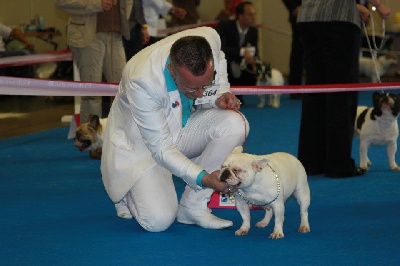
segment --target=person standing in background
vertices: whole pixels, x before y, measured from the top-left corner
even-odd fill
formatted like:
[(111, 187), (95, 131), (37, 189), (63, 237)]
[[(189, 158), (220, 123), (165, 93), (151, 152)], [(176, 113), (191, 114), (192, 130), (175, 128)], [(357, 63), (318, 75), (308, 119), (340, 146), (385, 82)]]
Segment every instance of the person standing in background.
[(215, 20), (219, 21), (221, 20), (234, 19), (235, 17), (235, 9), (232, 8), (233, 0), (224, 0), (224, 8), (220, 10), (216, 17), (215, 16)]
[(178, 26), (194, 24), (199, 23), (200, 17), (197, 9), (200, 4), (201, 0), (172, 0), (172, 2), (173, 6), (178, 7), (183, 9), (187, 12), (184, 18), (180, 19), (174, 16), (172, 16), (171, 21), (171, 26), (174, 27)]
[[(306, 84), (328, 84), (359, 83), (359, 55), (361, 39), (361, 22), (369, 19), (369, 10), (364, 6), (356, 4), (356, 0), (303, 0), (301, 9), (298, 15), (298, 28), (303, 45), (305, 57)], [(328, 177), (347, 177), (363, 175), (365, 171), (361, 168), (357, 168), (351, 156), (354, 126), (358, 101), (358, 92), (350, 91), (346, 92), (322, 93), (303, 93), (298, 153), (298, 157), (304, 166), (308, 175), (323, 174)], [(387, 19), (391, 12), (380, 0), (369, 0), (370, 3), (376, 7), (378, 12), (383, 19)]]
[[(237, 6), (235, 20), (221, 20), (216, 27), (221, 39), (221, 50), (225, 53), (228, 67), (228, 78), (231, 85), (236, 86), (255, 86), (256, 82), (256, 76), (252, 73), (253, 65), (255, 62), (255, 57), (258, 53), (258, 31), (255, 25), (255, 11), (252, 3), (248, 1), (244, 1)], [(237, 97), (244, 103), (242, 96)]]
[[(68, 13), (69, 19), (67, 30), (67, 43), (73, 54), (74, 60), (78, 68), (81, 81), (90, 82), (102, 82), (103, 73), (107, 82), (119, 82), (121, 78), (123, 69), (126, 63), (126, 59), (122, 40), (122, 36), (129, 40), (130, 32), (128, 21), (132, 7), (132, 0), (56, 0), (56, 7)], [(80, 121), (84, 122), (88, 121), (90, 115), (97, 115), (100, 117), (104, 117), (108, 115), (108, 110), (103, 110), (102, 103), (102, 97), (98, 96), (81, 96)]]
[(182, 9), (183, 8), (173, 6), (172, 4), (165, 0), (143, 0), (143, 6), (144, 16), (148, 26), (148, 32), (150, 36), (150, 40), (147, 45), (151, 45), (165, 36), (161, 36), (158, 32), (160, 20), (160, 17), (163, 18), (169, 14), (174, 17), (181, 20), (185, 18), (186, 14), (186, 10)]
[[(297, 16), (300, 10), (301, 6), (302, 0), (282, 0), (288, 10), (289, 14), (289, 21), (291, 25), (292, 33), (291, 51), (290, 55), (289, 66), (289, 72), (288, 85), (301, 85), (303, 80), (303, 75), (304, 63), (303, 57), (304, 57), (302, 44), (301, 43), (297, 27)], [(290, 97), (292, 99), (301, 99), (301, 94), (291, 94)]]
[(126, 57), (126, 61), (128, 61), (138, 52), (143, 48), (145, 44), (149, 42), (150, 38), (148, 31), (148, 26), (145, 19), (143, 9), (143, 4), (142, 0), (132, 0), (133, 4), (131, 14), (129, 18), (130, 35), (130, 39), (123, 38), (123, 43)]

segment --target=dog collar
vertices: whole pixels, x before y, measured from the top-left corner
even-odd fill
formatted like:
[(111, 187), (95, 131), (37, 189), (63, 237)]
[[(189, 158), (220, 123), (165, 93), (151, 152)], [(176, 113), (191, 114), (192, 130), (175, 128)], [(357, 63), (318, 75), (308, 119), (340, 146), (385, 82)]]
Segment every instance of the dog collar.
[(253, 203), (249, 198), (245, 196), (243, 192), (241, 192), (239, 188), (236, 192), (248, 205), (256, 206), (257, 207), (261, 207), (265, 209), (270, 210), (271, 208), (267, 205), (269, 205), (275, 201), (279, 196), (281, 191), (281, 185), (278, 174), (276, 172), (270, 165), (271, 164), (267, 164), (268, 166), (272, 171), (276, 179), (277, 187), (277, 194), (275, 198), (269, 202), (265, 204), (259, 205)]

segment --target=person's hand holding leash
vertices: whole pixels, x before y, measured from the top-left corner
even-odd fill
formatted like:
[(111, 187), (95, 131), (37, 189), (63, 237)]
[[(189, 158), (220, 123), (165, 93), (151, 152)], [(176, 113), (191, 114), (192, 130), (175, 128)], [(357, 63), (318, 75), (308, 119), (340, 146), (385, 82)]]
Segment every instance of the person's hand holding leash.
[(203, 186), (214, 189), (215, 190), (219, 192), (226, 193), (232, 193), (236, 191), (237, 190), (236, 186), (231, 186), (224, 182), (219, 181), (219, 176), (220, 170), (216, 170), (210, 174), (207, 174), (203, 176), (202, 182)]

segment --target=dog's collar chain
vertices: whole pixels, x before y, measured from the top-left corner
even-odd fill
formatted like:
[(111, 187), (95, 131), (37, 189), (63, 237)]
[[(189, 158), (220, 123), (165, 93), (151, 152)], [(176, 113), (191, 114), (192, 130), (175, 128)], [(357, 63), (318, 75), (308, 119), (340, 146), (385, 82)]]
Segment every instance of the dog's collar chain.
[(253, 203), (249, 198), (245, 196), (243, 192), (241, 192), (239, 188), (236, 192), (248, 205), (256, 206), (257, 207), (261, 207), (265, 209), (270, 210), (270, 209), (269, 205), (275, 201), (279, 196), (281, 191), (281, 185), (278, 174), (276, 172), (270, 165), (271, 164), (267, 164), (272, 171), (276, 179), (277, 187), (277, 194), (275, 198), (269, 202), (265, 204), (259, 205)]

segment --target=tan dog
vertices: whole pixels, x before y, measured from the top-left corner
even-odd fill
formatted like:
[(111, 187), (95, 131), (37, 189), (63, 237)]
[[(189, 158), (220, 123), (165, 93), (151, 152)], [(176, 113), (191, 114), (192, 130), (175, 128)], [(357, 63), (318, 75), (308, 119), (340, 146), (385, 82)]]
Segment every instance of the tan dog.
[(260, 221), (256, 223), (256, 227), (263, 228), (268, 225), (273, 214), (275, 215), (275, 226), (273, 231), (269, 237), (273, 239), (284, 238), (283, 226), (285, 207), (285, 201), (293, 194), (300, 206), (301, 222), (297, 232), (305, 233), (310, 232), (310, 228), (308, 220), (308, 208), (310, 204), (310, 191), (305, 170), (303, 166), (298, 159), (287, 153), (279, 152), (260, 156), (244, 153), (242, 153), (243, 149), (240, 145), (230, 154), (224, 159), (219, 180), (239, 189), (234, 194), (236, 207), (240, 214), (243, 220), (241, 227), (235, 233), (235, 235), (247, 235), (250, 228), (250, 212), (249, 205), (264, 207), (266, 211), (265, 217)]
[(101, 119), (96, 115), (91, 115), (88, 122), (81, 124), (78, 128), (74, 140), (74, 146), (78, 148), (80, 151), (84, 151), (89, 150), (89, 156), (94, 159), (101, 159), (103, 139), (103, 135), (105, 126), (107, 122), (107, 118)]

